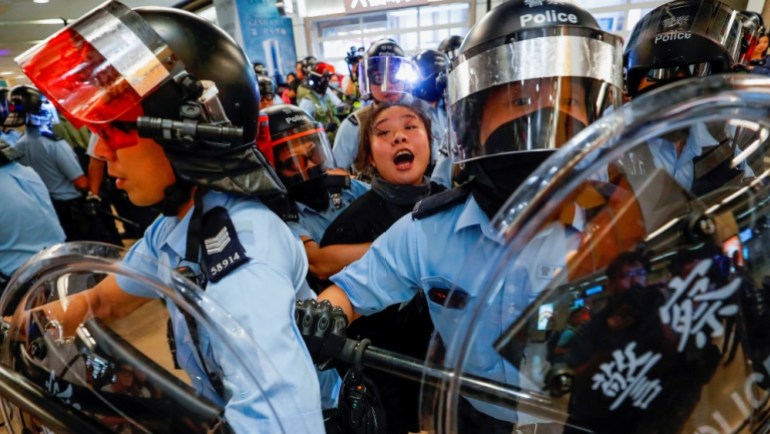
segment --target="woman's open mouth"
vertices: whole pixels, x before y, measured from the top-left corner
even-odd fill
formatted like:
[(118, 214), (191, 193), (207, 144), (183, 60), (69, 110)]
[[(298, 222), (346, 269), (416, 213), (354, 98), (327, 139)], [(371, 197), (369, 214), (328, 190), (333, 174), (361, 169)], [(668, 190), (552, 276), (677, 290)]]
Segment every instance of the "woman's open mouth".
[(395, 165), (398, 170), (407, 170), (411, 169), (414, 160), (414, 156), (412, 152), (408, 150), (404, 149), (397, 152), (393, 160)]

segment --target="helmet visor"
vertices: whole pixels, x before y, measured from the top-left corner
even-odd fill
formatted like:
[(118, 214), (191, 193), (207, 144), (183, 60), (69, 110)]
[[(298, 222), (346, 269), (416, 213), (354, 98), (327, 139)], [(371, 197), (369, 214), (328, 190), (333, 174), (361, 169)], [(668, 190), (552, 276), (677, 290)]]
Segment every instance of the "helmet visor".
[(77, 127), (92, 123), (104, 123), (118, 119), (171, 77), (173, 69), (183, 67), (165, 42), (137, 13), (117, 2), (109, 2), (93, 10), (80, 19), (16, 58), (17, 62), (28, 77), (60, 110)]
[(577, 133), (602, 115), (607, 108), (619, 104), (622, 86), (621, 40), (611, 35), (577, 29), (566, 29), (565, 34), (533, 37), (498, 46), (466, 59), (450, 72), (447, 91), (451, 126), (450, 145), (458, 162), (494, 155), (523, 151), (556, 149)]
[(359, 63), (359, 89), (362, 95), (368, 95), (379, 101), (389, 100), (392, 95), (400, 97), (410, 92), (419, 75), (411, 60), (407, 58), (396, 56), (370, 56)]
[(457, 144), (453, 146), (458, 161), (466, 161), (494, 155), (501, 155), (523, 151), (556, 150), (595, 120), (619, 97), (619, 90), (602, 81), (586, 78), (562, 77), (550, 77), (505, 84), (480, 92), (457, 103), (451, 109), (452, 130)]
[(273, 142), (273, 154), (276, 170), (281, 178), (288, 187), (322, 175), (327, 170), (333, 168), (334, 164), (327, 137), (321, 124), (316, 124), (311, 128), (306, 128), (299, 131), (295, 130), (278, 136)]

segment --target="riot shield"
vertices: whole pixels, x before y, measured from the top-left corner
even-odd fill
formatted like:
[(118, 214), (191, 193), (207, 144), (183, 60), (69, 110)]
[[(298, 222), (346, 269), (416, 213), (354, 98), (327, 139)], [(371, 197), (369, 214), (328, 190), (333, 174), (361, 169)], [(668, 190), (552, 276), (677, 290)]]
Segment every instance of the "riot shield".
[(724, 75), (684, 81), (643, 96), (585, 129), (534, 172), (513, 195), (492, 222), (499, 250), (483, 249), (489, 264), (482, 270), (461, 270), (476, 275), (474, 288), (455, 288), (432, 314), (437, 329), (456, 332), (435, 335), (423, 371), (421, 422), (425, 431), (448, 433), (499, 432), (575, 433), (706, 433), (767, 432), (770, 409), (770, 203), (770, 80), (743, 75)]
[[(0, 348), (0, 409), (9, 433), (91, 432), (150, 433), (202, 432), (260, 432), (258, 419), (274, 419), (286, 432), (283, 415), (299, 407), (282, 401), (280, 410), (270, 402), (267, 386), (286, 375), (270, 364), (263, 351), (237, 323), (200, 288), (173, 270), (164, 268), (149, 258), (132, 258), (131, 265), (121, 261), (124, 251), (114, 246), (92, 243), (69, 243), (51, 247), (29, 260), (12, 278), (0, 301), (0, 307), (6, 323)], [(122, 319), (109, 322), (102, 320), (89, 296), (89, 288), (117, 282), (121, 288), (138, 287), (155, 296)], [(229, 408), (228, 400), (258, 403), (237, 408), (247, 410), (236, 416)], [(178, 326), (177, 319), (186, 324), (189, 332), (183, 342), (171, 331)], [(232, 382), (238, 382), (238, 397), (230, 393)], [(216, 372), (222, 372), (218, 382), (211, 376)], [(150, 275), (147, 269), (160, 270)], [(197, 372), (188, 366), (198, 366)]]

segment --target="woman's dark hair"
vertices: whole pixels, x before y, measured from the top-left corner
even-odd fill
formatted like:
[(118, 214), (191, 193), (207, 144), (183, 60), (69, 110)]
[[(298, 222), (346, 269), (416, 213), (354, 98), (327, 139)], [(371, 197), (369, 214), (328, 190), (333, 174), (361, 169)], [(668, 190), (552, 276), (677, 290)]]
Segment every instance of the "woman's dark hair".
[(357, 171), (362, 172), (366, 170), (374, 170), (371, 166), (370, 159), (372, 153), (371, 148), (371, 139), (373, 124), (376, 118), (384, 111), (393, 107), (403, 107), (408, 109), (414, 113), (422, 122), (427, 132), (429, 149), (431, 149), (432, 136), (431, 133), (431, 122), (429, 117), (420, 109), (411, 104), (403, 102), (396, 102), (392, 103), (380, 103), (372, 112), (365, 123), (360, 126), (366, 134), (362, 134), (354, 164)]

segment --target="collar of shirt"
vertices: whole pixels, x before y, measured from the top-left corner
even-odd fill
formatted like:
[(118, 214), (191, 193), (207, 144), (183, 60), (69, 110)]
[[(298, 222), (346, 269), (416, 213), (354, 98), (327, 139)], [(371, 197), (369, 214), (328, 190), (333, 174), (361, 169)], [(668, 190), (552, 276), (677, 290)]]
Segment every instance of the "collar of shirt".
[(485, 237), (501, 245), (505, 244), (504, 240), (495, 232), (490, 224), (490, 220), (475, 200), (470, 194), (459, 215), (455, 224), (454, 231), (458, 232), (466, 228), (473, 227), (477, 227)]

